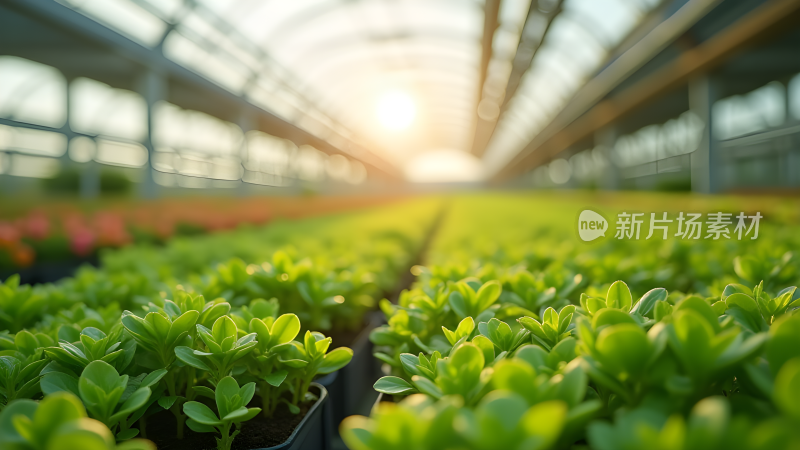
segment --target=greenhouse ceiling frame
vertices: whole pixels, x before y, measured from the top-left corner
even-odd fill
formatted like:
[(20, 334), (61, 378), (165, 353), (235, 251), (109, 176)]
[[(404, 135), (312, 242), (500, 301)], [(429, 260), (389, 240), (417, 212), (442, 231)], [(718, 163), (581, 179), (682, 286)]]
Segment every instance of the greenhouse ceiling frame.
[(491, 178), (493, 182), (509, 181), (549, 162), (581, 141), (591, 137), (613, 123), (626, 117), (669, 92), (688, 83), (694, 78), (710, 71), (727, 61), (732, 55), (758, 40), (800, 20), (800, 0), (772, 0), (755, 8), (750, 14), (740, 18), (702, 43), (683, 52), (679, 57), (614, 93), (614, 89), (718, 5), (719, 0), (696, 0), (687, 3), (688, 8), (675, 14), (663, 22), (664, 28), (657, 27), (647, 36), (616, 60), (583, 87), (541, 133)]
[[(64, 38), (77, 45), (66, 54), (58, 49), (58, 39), (54, 40), (52, 48), (27, 44), (36, 41), (36, 36), (19, 35), (12, 41), (4, 40), (0, 54), (17, 56), (52, 66), (64, 73), (68, 79), (80, 76), (86, 76), (119, 88), (135, 90), (139, 78), (153, 74), (164, 79), (168, 86), (165, 100), (183, 108), (196, 110), (233, 123), (240, 123), (240, 117), (253, 117), (254, 129), (292, 141), (298, 146), (309, 145), (328, 154), (340, 154), (362, 162), (370, 173), (391, 180), (400, 180), (402, 176), (398, 169), (361, 145), (350, 141), (346, 149), (342, 149), (255, 105), (246, 99), (226, 89), (197, 73), (167, 58), (161, 51), (161, 46), (150, 49), (92, 19), (53, 0), (8, 0), (1, 6), (39, 24), (57, 31)], [(104, 68), (120, 68), (115, 72)]]
[[(478, 157), (482, 157), (502, 115), (506, 110), (509, 102), (514, 96), (523, 77), (530, 67), (554, 19), (561, 11), (562, 0), (553, 0), (549, 1), (531, 0), (531, 6), (525, 20), (522, 33), (512, 63), (512, 69), (506, 84), (505, 92), (498, 117), (493, 120), (484, 120), (477, 116), (476, 109), (476, 123), (472, 148), (472, 153)], [(491, 58), (493, 32), (497, 27), (497, 11), (494, 11), (493, 27), (488, 35), (484, 34), (483, 50), (489, 53), (484, 55), (481, 76), (481, 82), (479, 86), (482, 90), (485, 81), (487, 69)], [(544, 28), (538, 36), (530, 32), (530, 28), (534, 22), (533, 18), (538, 15), (544, 16), (546, 23)], [(485, 34), (492, 25), (487, 15), (487, 23), (484, 29)], [(498, 8), (500, 0), (496, 1)], [(489, 1), (487, 1), (487, 9), (489, 6)], [(551, 3), (545, 7), (545, 3)]]

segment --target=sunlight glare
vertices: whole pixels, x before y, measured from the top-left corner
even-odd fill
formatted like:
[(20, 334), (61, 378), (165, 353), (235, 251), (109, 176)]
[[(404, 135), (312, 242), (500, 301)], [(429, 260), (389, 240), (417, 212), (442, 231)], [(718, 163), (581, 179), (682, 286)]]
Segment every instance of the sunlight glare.
[(403, 92), (390, 92), (383, 95), (379, 100), (377, 107), (377, 116), (380, 123), (386, 128), (392, 130), (402, 130), (408, 128), (413, 121), (416, 113), (416, 109), (413, 101), (410, 96)]

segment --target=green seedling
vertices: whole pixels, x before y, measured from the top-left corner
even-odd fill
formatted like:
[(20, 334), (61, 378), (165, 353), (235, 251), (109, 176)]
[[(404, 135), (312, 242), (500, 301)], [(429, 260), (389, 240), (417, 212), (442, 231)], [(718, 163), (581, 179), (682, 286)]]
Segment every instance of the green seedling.
[(238, 329), (232, 319), (227, 316), (221, 316), (214, 323), (211, 330), (202, 325), (197, 324), (197, 332), (199, 337), (206, 346), (206, 351), (194, 350), (187, 346), (179, 346), (175, 348), (176, 355), (185, 364), (209, 373), (214, 384), (231, 373), (235, 364), (255, 348), (256, 344), (256, 333), (251, 333), (238, 339)]
[(127, 375), (121, 375), (108, 363), (101, 361), (92, 361), (83, 371), (77, 380), (67, 373), (53, 372), (44, 375), (42, 382), (42, 390), (48, 395), (59, 392), (68, 392), (79, 396), (88, 410), (91, 417), (100, 421), (114, 432), (118, 440), (131, 439), (139, 434), (139, 430), (130, 426), (145, 412), (152, 391), (151, 387), (157, 384), (168, 372), (164, 369), (160, 369), (145, 376), (132, 379)]
[(123, 339), (123, 327), (119, 325), (113, 328), (110, 334), (106, 334), (97, 328), (89, 327), (82, 329), (75, 343), (64, 340), (60, 340), (57, 347), (51, 347), (44, 350), (48, 357), (63, 366), (79, 373), (92, 361), (99, 360), (109, 363), (119, 372), (124, 371), (133, 361), (136, 349), (136, 342), (132, 339)]
[(29, 400), (16, 400), (0, 413), (0, 448), (7, 450), (69, 450), (80, 449), (103, 450), (155, 450), (155, 446), (149, 441), (136, 439), (117, 444), (111, 431), (101, 422), (88, 418), (83, 405), (77, 397), (70, 393), (60, 392), (48, 396), (39, 403)]
[[(254, 395), (255, 391), (255, 383), (248, 383), (240, 388), (236, 381), (230, 377), (224, 377), (217, 385), (214, 392), (217, 409), (217, 415), (205, 404), (192, 401), (185, 403), (183, 409), (188, 417), (187, 426), (194, 431), (199, 433), (212, 432), (218, 432), (221, 436), (216, 438), (218, 450), (230, 450), (233, 440), (240, 432), (241, 423), (245, 422), (255, 417), (260, 412), (260, 408), (246, 408), (248, 404)], [(235, 430), (231, 431), (235, 425)]]
[[(517, 320), (525, 329), (529, 331), (534, 341), (549, 350), (564, 339), (572, 335), (573, 326), (572, 325), (572, 319), (576, 309), (574, 305), (569, 305), (563, 307), (558, 313), (552, 308), (547, 308), (543, 315), (543, 320), (540, 322), (532, 317), (524, 317)], [(506, 335), (510, 334), (510, 329), (507, 329)], [(518, 345), (521, 343), (514, 340)]]

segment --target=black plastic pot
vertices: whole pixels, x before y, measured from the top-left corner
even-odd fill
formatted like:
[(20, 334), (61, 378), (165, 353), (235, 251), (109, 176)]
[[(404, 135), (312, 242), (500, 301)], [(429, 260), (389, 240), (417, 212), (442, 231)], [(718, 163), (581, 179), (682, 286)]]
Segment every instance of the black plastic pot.
[(28, 268), (6, 269), (0, 270), (0, 282), (4, 282), (10, 277), (16, 274), (20, 275), (20, 284), (32, 284), (36, 283), (36, 271), (35, 267), (26, 267)]
[(335, 426), (335, 431), (338, 435), (338, 424), (345, 418), (351, 415), (368, 415), (377, 393), (372, 387), (380, 376), (380, 363), (373, 355), (373, 345), (368, 336), (372, 330), (383, 323), (383, 316), (380, 312), (369, 316), (367, 325), (358, 336), (352, 346), (353, 358), (349, 364), (339, 371), (326, 375), (316, 381), (327, 388), (331, 399), (332, 419)]
[(287, 440), (283, 444), (266, 448), (254, 449), (252, 450), (330, 450), (331, 442), (333, 435), (333, 425), (331, 419), (331, 403), (328, 391), (321, 385), (317, 383), (310, 384), (320, 390), (320, 398), (312, 407)]
[(30, 267), (17, 269), (6, 269), (0, 270), (0, 282), (4, 282), (9, 277), (15, 274), (20, 274), (20, 284), (35, 284), (54, 283), (64, 278), (74, 276), (78, 269), (82, 266), (88, 264), (96, 267), (100, 264), (97, 255), (79, 259), (78, 258), (64, 261), (55, 261), (38, 263)]

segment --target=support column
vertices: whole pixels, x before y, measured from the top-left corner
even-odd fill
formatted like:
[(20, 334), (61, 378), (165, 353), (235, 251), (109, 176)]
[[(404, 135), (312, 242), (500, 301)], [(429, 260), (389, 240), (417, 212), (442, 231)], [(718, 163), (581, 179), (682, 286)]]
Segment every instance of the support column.
[(154, 152), (155, 152), (153, 134), (154, 136), (154, 120), (155, 108), (158, 102), (166, 99), (167, 91), (167, 81), (165, 76), (152, 68), (148, 68), (137, 81), (137, 91), (145, 100), (147, 107), (147, 135), (142, 143), (148, 151), (148, 161), (145, 167), (145, 173), (140, 188), (140, 194), (143, 198), (147, 198), (151, 199), (156, 197), (158, 193), (158, 187), (154, 181), (152, 163)]
[(12, 158), (10, 153), (4, 152), (0, 152), (0, 199), (7, 197), (12, 197), (14, 193), (14, 181), (10, 174), (12, 167)]
[(101, 192), (100, 173), (99, 163), (92, 160), (84, 163), (84, 167), (80, 169), (80, 180), (79, 193), (81, 198), (86, 199), (92, 199), (98, 197)]
[[(258, 130), (258, 125), (256, 117), (252, 111), (242, 110), (237, 120), (237, 124), (241, 129), (243, 133), (243, 138), (240, 150), (240, 157), (243, 164), (247, 159), (247, 141), (246, 136), (249, 131)], [(240, 180), (240, 184), (236, 191), (237, 196), (243, 197), (249, 195), (250, 190), (248, 184)]]
[(596, 132), (594, 137), (595, 149), (599, 148), (603, 148), (603, 156), (606, 158), (608, 165), (602, 172), (598, 180), (598, 186), (605, 190), (618, 190), (622, 187), (620, 168), (613, 162), (611, 155), (618, 136), (617, 128), (612, 125)]
[[(96, 156), (96, 142), (87, 137), (76, 136), (71, 129), (71, 119), (73, 107), (73, 101), (70, 88), (74, 78), (65, 77), (67, 82), (66, 85), (66, 120), (62, 129), (70, 139), (68, 143), (68, 151), (62, 158), (62, 167), (75, 167), (79, 173), (79, 196), (83, 199), (93, 199), (98, 197), (101, 192), (100, 177), (100, 168), (98, 163), (94, 159)], [(81, 163), (73, 161), (69, 156), (69, 150), (76, 146), (91, 146), (89, 153), (91, 156), (88, 161)]]
[[(785, 136), (780, 138), (782, 148), (781, 153), (785, 186), (794, 187), (800, 186), (800, 136), (796, 133), (791, 135)], [(779, 80), (783, 86), (785, 103), (784, 101), (785, 115), (783, 126), (788, 127), (797, 119), (792, 115), (791, 94), (790, 90), (792, 77), (787, 76)]]
[(719, 192), (721, 185), (720, 180), (721, 170), (718, 154), (719, 148), (714, 138), (713, 133), (712, 107), (718, 96), (718, 88), (710, 75), (705, 74), (689, 81), (689, 101), (690, 109), (705, 125), (700, 142), (697, 149), (691, 153), (691, 183), (693, 192), (709, 194)]

